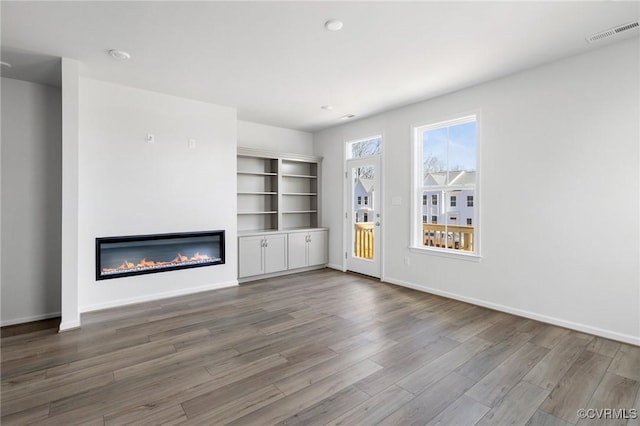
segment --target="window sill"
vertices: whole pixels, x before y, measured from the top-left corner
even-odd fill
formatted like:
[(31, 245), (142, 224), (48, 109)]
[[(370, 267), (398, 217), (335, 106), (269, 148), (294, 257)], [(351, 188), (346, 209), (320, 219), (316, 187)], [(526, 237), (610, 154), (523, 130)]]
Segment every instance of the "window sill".
[(423, 254), (452, 259), (456, 259), (473, 262), (479, 263), (482, 258), (480, 255), (473, 253), (465, 253), (457, 251), (455, 252), (450, 250), (434, 248), (429, 247), (429, 248), (424, 247), (410, 246), (409, 248), (412, 253), (416, 253)]

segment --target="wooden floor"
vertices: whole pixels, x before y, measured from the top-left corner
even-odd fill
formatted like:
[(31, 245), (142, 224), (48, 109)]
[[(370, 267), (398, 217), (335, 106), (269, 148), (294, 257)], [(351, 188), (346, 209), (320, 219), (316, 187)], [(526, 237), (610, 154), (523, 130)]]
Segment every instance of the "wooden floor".
[(49, 330), (2, 338), (2, 425), (211, 424), (263, 425), (272, 424), (333, 425), (412, 424), (489, 425), (508, 424), (551, 425), (627, 424), (627, 420), (578, 420), (577, 409), (625, 409), (628, 416), (640, 405), (640, 348), (619, 343), (348, 274), (325, 270), (272, 279), (222, 290), (85, 314), (82, 329), (56, 334)]

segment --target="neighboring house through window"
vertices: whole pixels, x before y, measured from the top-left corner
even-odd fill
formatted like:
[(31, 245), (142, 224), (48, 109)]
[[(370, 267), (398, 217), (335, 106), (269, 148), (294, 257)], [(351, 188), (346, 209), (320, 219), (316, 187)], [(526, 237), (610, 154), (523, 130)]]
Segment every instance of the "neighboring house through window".
[[(479, 172), (477, 168), (478, 148), (477, 117), (473, 115), (447, 121), (430, 124), (414, 128), (414, 183), (415, 197), (411, 203), (415, 208), (412, 223), (412, 247), (433, 250), (478, 254), (479, 241), (478, 222), (478, 189), (476, 185)], [(469, 228), (456, 226), (464, 217)], [(425, 217), (431, 217), (431, 223), (426, 223)], [(439, 196), (443, 201), (439, 207), (438, 203)], [(458, 198), (463, 200), (459, 206)]]

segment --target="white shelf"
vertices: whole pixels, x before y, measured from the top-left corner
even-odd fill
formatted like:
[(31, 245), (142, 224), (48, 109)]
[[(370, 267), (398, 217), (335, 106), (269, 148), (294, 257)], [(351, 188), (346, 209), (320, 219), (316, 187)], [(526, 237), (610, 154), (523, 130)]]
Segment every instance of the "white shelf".
[(286, 192), (288, 193), (284, 193), (281, 195), (290, 196), (315, 196), (318, 194), (316, 193), (295, 192)]
[(277, 176), (277, 173), (267, 172), (256, 172), (242, 171), (238, 171), (237, 174), (244, 175), (266, 176)]
[(317, 213), (317, 210), (302, 210), (298, 211), (284, 211), (281, 213), (286, 214), (304, 214), (313, 213)]
[(313, 179), (317, 179), (317, 176), (313, 175), (307, 175), (289, 174), (282, 174), (283, 177), (294, 178), (300, 178)]
[(236, 214), (241, 215), (256, 215), (273, 214), (277, 214), (277, 211), (257, 211), (253, 212), (239, 212)]
[(256, 192), (246, 191), (244, 192), (239, 192), (236, 194), (241, 195), (277, 195), (277, 192)]

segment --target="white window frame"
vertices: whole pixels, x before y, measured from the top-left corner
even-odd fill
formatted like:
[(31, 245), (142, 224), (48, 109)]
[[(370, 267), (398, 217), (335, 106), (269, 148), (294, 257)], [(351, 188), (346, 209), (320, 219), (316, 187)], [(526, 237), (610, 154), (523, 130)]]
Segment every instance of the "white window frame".
[[(429, 122), (412, 126), (412, 159), (411, 188), (413, 196), (411, 198), (411, 238), (409, 246), (411, 252), (479, 262), (481, 258), (481, 192), (481, 146), (482, 134), (481, 111), (475, 111)], [(423, 150), (422, 135), (424, 131), (467, 123), (475, 120), (476, 124), (476, 174), (474, 196), (474, 247), (475, 251), (471, 253), (460, 250), (454, 250), (443, 248), (426, 246), (422, 245), (422, 195), (424, 190), (422, 173), (423, 169), (422, 161), (423, 157)], [(452, 188), (440, 188), (436, 187), (430, 189), (439, 189), (448, 190)]]

